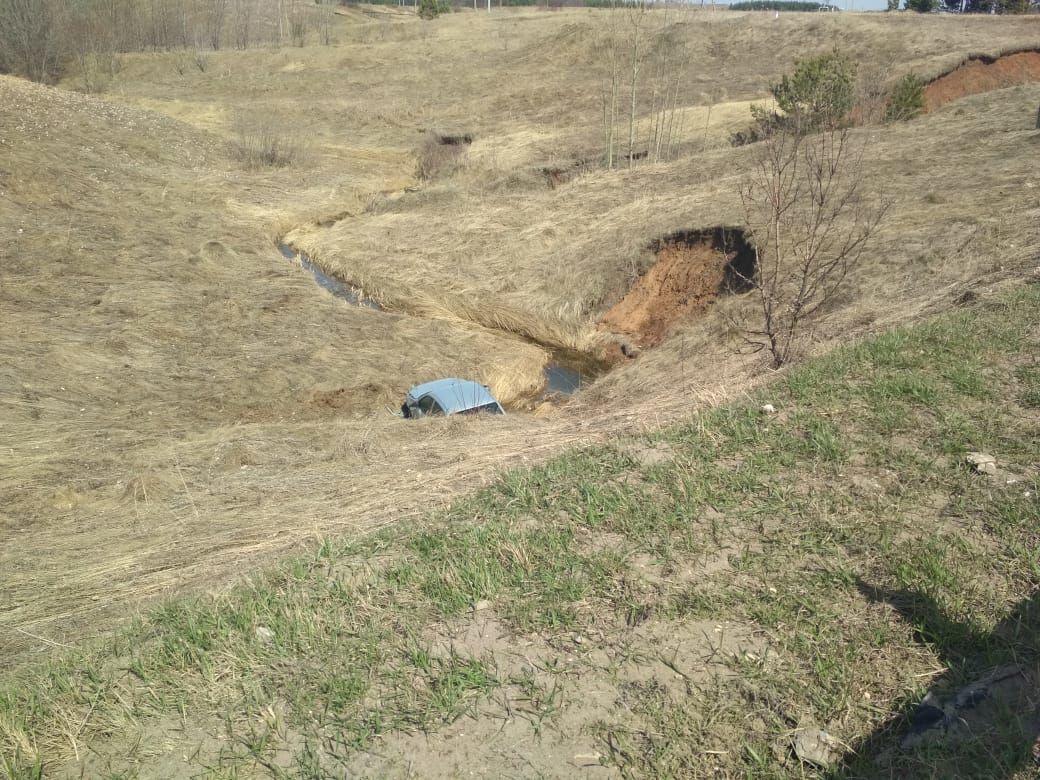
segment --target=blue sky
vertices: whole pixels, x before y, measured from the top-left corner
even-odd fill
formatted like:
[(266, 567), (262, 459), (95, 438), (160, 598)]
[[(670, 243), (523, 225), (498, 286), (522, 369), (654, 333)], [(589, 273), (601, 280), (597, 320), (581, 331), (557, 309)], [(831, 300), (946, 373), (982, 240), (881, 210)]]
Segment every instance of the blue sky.
[[(844, 11), (874, 11), (885, 10), (887, 6), (886, 0), (821, 0), (840, 7)], [(733, 3), (739, 0), (732, 0)]]

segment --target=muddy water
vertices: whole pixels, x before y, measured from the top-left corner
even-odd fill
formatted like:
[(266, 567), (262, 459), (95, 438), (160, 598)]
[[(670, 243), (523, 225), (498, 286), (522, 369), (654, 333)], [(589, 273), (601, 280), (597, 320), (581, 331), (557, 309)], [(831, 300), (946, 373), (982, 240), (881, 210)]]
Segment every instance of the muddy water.
[(550, 350), (551, 358), (544, 371), (546, 382), (544, 394), (547, 398), (570, 395), (590, 384), (610, 368), (606, 365), (580, 352), (558, 350)]
[[(546, 383), (542, 394), (546, 399), (571, 395), (591, 382), (606, 370), (605, 366), (582, 353), (549, 349), (551, 358), (544, 370)], [(378, 302), (364, 295), (361, 290), (325, 273), (306, 255), (285, 244), (279, 244), (278, 248), (283, 257), (305, 269), (321, 287), (335, 296), (352, 304), (382, 311)]]
[(361, 290), (325, 273), (306, 256), (285, 244), (279, 244), (279, 251), (285, 258), (307, 270), (320, 286), (335, 296), (352, 304), (376, 310), (382, 309), (378, 302), (365, 296)]

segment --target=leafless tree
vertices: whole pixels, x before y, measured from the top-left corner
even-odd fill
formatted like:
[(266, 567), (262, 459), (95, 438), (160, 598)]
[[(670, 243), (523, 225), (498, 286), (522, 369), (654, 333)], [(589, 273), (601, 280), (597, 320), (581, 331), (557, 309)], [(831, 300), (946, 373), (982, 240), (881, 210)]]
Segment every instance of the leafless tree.
[[(620, 159), (626, 159), (629, 168), (642, 158), (654, 162), (674, 157), (679, 145), (686, 113), (678, 106), (690, 56), (685, 29), (688, 6), (655, 8), (641, 0), (617, 0), (606, 17), (606, 36), (601, 60), (605, 68), (603, 94), (604, 159), (607, 169), (616, 167)], [(627, 143), (624, 138), (622, 123), (627, 124)], [(645, 133), (640, 127), (641, 116)]]
[(688, 74), (690, 53), (686, 28), (691, 11), (689, 5), (675, 5), (666, 5), (663, 10), (657, 12), (661, 23), (650, 42), (649, 64), (646, 90), (650, 93), (649, 117), (647, 141), (647, 158), (651, 163), (673, 158), (679, 146), (685, 112), (679, 109), (680, 90)]
[(253, 13), (253, 0), (233, 0), (233, 17), (235, 45), (239, 49), (245, 49), (249, 47), (251, 40)]
[(220, 49), (223, 39), (223, 32), (227, 11), (228, 0), (209, 0), (208, 5), (205, 11), (205, 20), (209, 42), (214, 51)]
[(288, 21), (291, 40), (295, 46), (303, 47), (305, 43), (308, 29), (307, 8), (296, 0), (292, 0), (288, 13)]
[(603, 107), (605, 162), (607, 168), (612, 170), (616, 161), (617, 134), (620, 94), (622, 46), (618, 26), (617, 14), (611, 13), (606, 16), (607, 24), (606, 53), (603, 60), (607, 68), (607, 75), (603, 93)]
[(628, 164), (631, 168), (636, 158), (635, 145), (635, 135), (639, 74), (646, 56), (646, 28), (648, 24), (649, 5), (642, 2), (625, 5), (625, 13), (629, 25), (628, 46), (629, 61), (631, 78), (630, 89), (630, 102), (628, 144)]
[(33, 80), (42, 82), (52, 80), (58, 76), (59, 58), (58, 44), (57, 7), (53, 0), (0, 0), (0, 68), (21, 74)]
[(322, 45), (330, 46), (332, 41), (331, 34), (331, 26), (334, 12), (331, 0), (321, 0), (318, 5), (318, 13), (317, 26), (319, 35), (319, 39)]
[(834, 298), (849, 272), (861, 259), (889, 206), (884, 199), (868, 193), (861, 163), (863, 150), (847, 129), (834, 128), (811, 136), (787, 129), (758, 144), (752, 160), (752, 168), (739, 189), (746, 222), (756, 247), (757, 267), (753, 277), (744, 279), (753, 285), (757, 314), (741, 327), (752, 350), (768, 350), (774, 369), (790, 362), (800, 341), (807, 335), (813, 317)]
[[(606, 168), (614, 168), (620, 156), (621, 136), (622, 102), (627, 103), (626, 117), (628, 126), (627, 157), (630, 168), (635, 159), (636, 123), (641, 82), (640, 78), (646, 57), (650, 7), (645, 3), (616, 0), (607, 16), (607, 36), (604, 62), (607, 70), (603, 96), (603, 106)], [(628, 94), (622, 94), (627, 85)]]
[(173, 16), (174, 8), (164, 0), (149, 0), (145, 12), (147, 16), (147, 44), (155, 50), (162, 49), (169, 50), (172, 46), (172, 36), (171, 32), (174, 24)]

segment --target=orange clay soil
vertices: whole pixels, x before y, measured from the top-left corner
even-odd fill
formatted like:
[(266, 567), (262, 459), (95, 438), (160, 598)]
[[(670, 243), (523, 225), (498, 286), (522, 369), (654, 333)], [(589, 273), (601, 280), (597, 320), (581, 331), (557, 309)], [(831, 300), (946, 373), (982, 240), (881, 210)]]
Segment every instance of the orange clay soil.
[(993, 59), (973, 58), (952, 71), (934, 80), (924, 88), (926, 111), (932, 111), (945, 104), (966, 96), (1030, 82), (1040, 81), (1040, 51), (1025, 51)]
[(629, 335), (642, 347), (652, 347), (662, 342), (674, 324), (687, 316), (705, 310), (718, 296), (724, 277), (724, 269), (731, 258), (707, 244), (670, 243), (658, 250), (656, 263), (635, 282), (623, 299), (609, 310), (600, 320), (598, 329)]

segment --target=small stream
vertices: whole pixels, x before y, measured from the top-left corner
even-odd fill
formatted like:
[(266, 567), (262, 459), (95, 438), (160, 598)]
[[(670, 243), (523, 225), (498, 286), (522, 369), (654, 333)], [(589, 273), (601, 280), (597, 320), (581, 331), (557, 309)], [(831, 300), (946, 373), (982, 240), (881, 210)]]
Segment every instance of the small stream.
[(283, 257), (300, 266), (310, 273), (318, 285), (335, 296), (351, 304), (377, 310), (383, 310), (378, 302), (364, 295), (363, 291), (327, 274), (323, 271), (304, 254), (297, 251), (287, 244), (279, 244), (278, 248)]
[[(546, 382), (542, 399), (571, 395), (591, 382), (606, 370), (604, 366), (583, 353), (549, 348), (539, 344), (550, 352), (550, 360), (543, 371)], [(287, 244), (279, 243), (277, 248), (284, 258), (306, 270), (320, 286), (336, 297), (354, 305), (381, 311), (382, 307), (377, 301), (364, 295), (362, 290), (327, 274), (306, 255)]]

